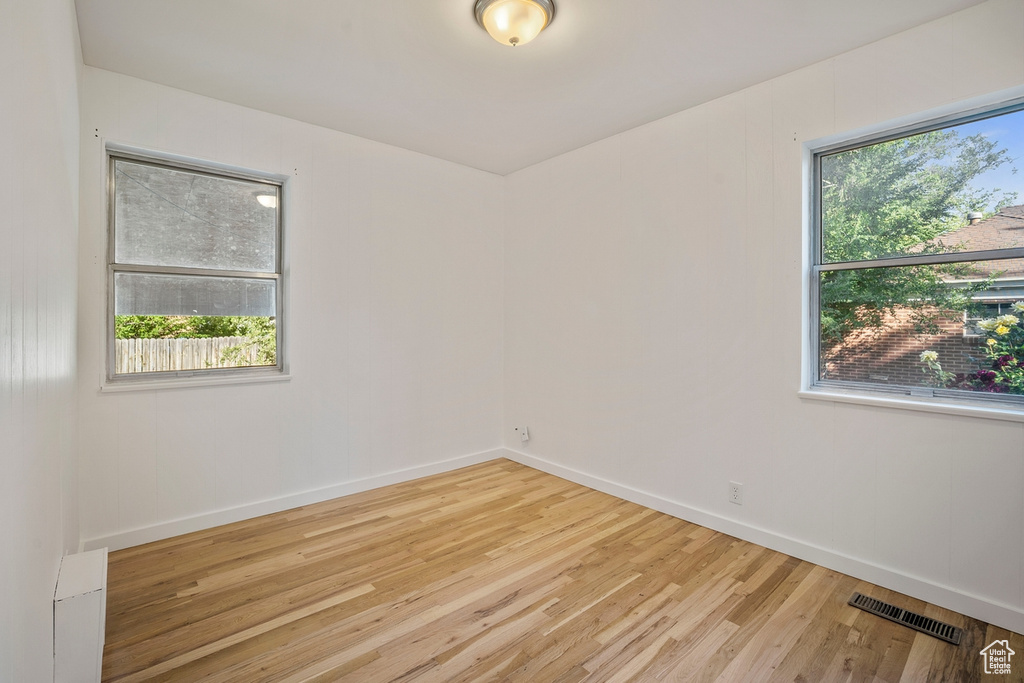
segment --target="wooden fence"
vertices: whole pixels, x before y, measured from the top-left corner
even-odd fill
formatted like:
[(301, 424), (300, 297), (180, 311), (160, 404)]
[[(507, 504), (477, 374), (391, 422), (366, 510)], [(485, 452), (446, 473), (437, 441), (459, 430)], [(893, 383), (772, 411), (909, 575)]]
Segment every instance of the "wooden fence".
[[(213, 338), (179, 339), (115, 339), (115, 359), (116, 373), (123, 374), (146, 372), (187, 370), (258, 365), (257, 357), (258, 347), (246, 337), (219, 337)], [(225, 351), (232, 347), (238, 347), (237, 352), (232, 352), (230, 360), (225, 359)]]

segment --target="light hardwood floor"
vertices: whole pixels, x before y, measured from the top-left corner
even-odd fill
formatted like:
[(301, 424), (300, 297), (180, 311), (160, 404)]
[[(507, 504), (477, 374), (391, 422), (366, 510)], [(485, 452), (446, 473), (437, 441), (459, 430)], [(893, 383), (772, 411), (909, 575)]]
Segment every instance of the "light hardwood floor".
[[(1019, 657), (1013, 676), (990, 677), (999, 681), (1023, 680), (1024, 637), (505, 460), (496, 461), (110, 554), (104, 681), (112, 681), (480, 681), (899, 681), (983, 681), (980, 649), (993, 640), (1007, 638)], [(958, 648), (846, 605), (854, 590), (964, 628), (964, 641)]]

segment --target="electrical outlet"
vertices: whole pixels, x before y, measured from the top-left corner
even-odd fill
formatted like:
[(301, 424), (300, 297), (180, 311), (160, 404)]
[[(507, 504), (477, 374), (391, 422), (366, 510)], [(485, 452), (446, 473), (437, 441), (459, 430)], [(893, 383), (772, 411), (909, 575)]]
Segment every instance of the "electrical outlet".
[(743, 505), (742, 484), (737, 482), (729, 482), (729, 487), (728, 496), (729, 502), (739, 505)]
[(528, 442), (529, 438), (528, 428), (525, 426), (519, 430), (520, 434), (521, 442), (525, 443)]

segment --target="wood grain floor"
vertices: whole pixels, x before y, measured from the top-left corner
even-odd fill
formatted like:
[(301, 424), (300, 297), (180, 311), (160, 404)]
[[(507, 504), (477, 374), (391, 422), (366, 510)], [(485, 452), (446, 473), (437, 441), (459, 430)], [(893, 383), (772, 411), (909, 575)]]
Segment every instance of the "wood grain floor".
[[(104, 681), (421, 681), (880, 681), (985, 681), (979, 650), (993, 640), (1007, 638), (1021, 659), (1012, 676), (993, 676), (991, 680), (1023, 680), (1024, 637), (505, 460), (485, 464), (117, 552), (110, 554)], [(958, 648), (846, 605), (855, 590), (964, 628), (964, 643)]]

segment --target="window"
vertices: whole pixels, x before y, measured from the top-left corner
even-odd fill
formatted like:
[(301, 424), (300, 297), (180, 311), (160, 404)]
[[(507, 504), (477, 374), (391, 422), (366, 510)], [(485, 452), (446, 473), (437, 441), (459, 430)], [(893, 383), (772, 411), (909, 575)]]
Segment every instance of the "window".
[(1012, 305), (1016, 302), (1009, 300), (994, 302), (980, 302), (969, 311), (965, 311), (963, 336), (985, 337), (986, 331), (978, 325), (983, 321), (999, 317), (1008, 314), (1017, 314)]
[(281, 187), (278, 182), (145, 158), (114, 154), (109, 157), (110, 194), (108, 380), (147, 379), (201, 375), (210, 376), (278, 372), (282, 369), (280, 328), (282, 293), (281, 270)]
[(810, 289), (812, 306), (811, 373), (813, 387), (974, 401), (1010, 401), (1024, 406), (1024, 182), (1016, 176), (1016, 161), (1024, 158), (1024, 112), (1017, 106), (891, 136), (817, 151), (814, 156), (814, 232)]

